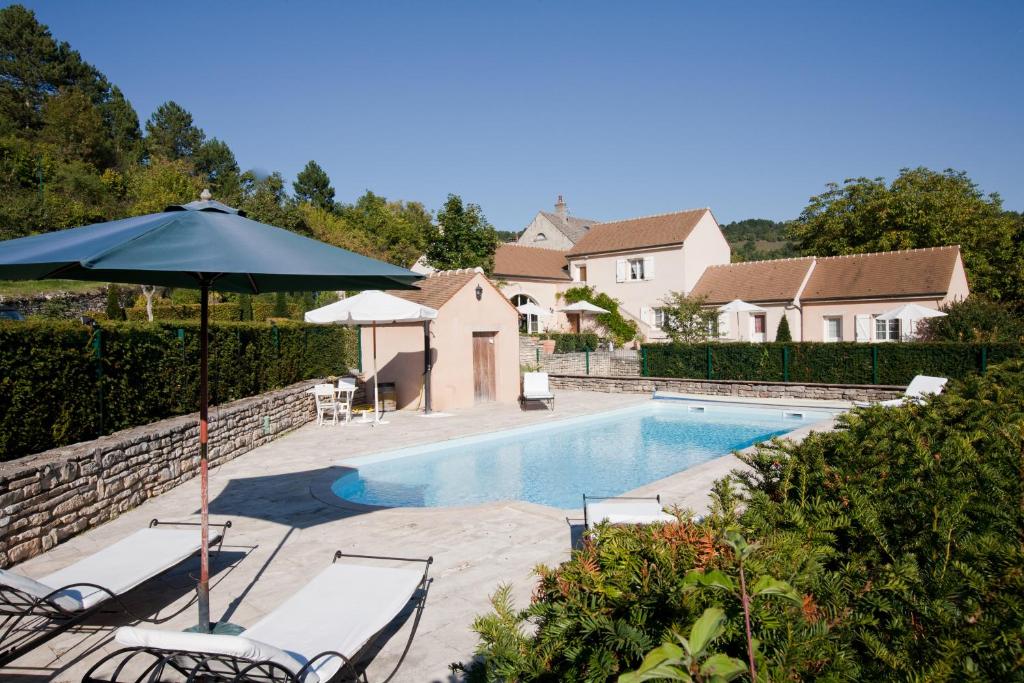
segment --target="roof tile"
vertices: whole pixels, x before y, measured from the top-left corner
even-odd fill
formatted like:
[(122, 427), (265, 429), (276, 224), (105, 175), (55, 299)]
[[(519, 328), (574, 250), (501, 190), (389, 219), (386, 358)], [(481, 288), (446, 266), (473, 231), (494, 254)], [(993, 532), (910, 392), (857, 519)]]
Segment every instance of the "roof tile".
[(461, 270), (439, 271), (431, 273), (425, 278), (417, 282), (418, 290), (388, 290), (389, 294), (438, 310), (481, 271), (476, 269), (459, 269)]
[(495, 254), (494, 276), (498, 277), (505, 276), (567, 281), (571, 279), (568, 274), (567, 269), (566, 252), (548, 249), (510, 244), (501, 244)]
[(579, 255), (630, 250), (650, 247), (665, 246), (683, 243), (709, 209), (704, 208), (596, 224), (568, 251), (569, 255)]

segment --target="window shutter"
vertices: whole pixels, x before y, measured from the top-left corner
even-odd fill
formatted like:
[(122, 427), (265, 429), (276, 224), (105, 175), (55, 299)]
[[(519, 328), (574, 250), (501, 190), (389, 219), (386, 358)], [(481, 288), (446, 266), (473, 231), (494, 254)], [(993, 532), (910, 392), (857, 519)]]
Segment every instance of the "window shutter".
[(866, 342), (871, 341), (871, 316), (866, 314), (859, 314), (855, 316), (855, 340), (858, 342)]
[(719, 336), (722, 338), (728, 337), (730, 330), (729, 321), (730, 323), (731, 314), (725, 313), (721, 313), (718, 318), (719, 332)]
[(640, 318), (642, 322), (649, 325), (653, 325), (653, 309), (645, 306), (641, 306), (640, 311)]
[(645, 256), (643, 260), (644, 264), (644, 280), (653, 280), (655, 276), (654, 255), (650, 256)]
[(628, 267), (626, 259), (618, 259), (616, 262), (616, 282), (625, 282), (627, 275), (627, 267)]

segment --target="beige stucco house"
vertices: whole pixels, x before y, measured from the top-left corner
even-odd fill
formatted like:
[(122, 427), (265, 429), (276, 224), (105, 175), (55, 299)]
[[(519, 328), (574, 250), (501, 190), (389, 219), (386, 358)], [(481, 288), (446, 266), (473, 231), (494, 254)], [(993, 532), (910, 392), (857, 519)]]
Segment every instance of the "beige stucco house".
[(672, 291), (689, 293), (708, 266), (730, 262), (730, 249), (710, 209), (704, 208), (610, 222), (586, 221), (569, 216), (560, 195), (554, 214), (540, 211), (514, 244), (501, 245), (496, 254), (494, 275), (500, 282), (502, 290), (516, 306), (530, 301), (550, 311), (547, 318), (524, 318), (524, 331), (569, 330), (580, 324), (577, 316), (567, 317), (557, 310), (565, 304), (557, 297), (568, 288), (583, 285), (590, 286), (618, 300), (623, 315), (636, 321), (643, 337), (652, 340), (665, 338), (659, 327), (659, 310), (662, 300)]
[(737, 298), (764, 308), (765, 313), (722, 314), (719, 320), (719, 331), (724, 340), (774, 341), (781, 317), (786, 315), (794, 341), (891, 341), (909, 338), (915, 331), (901, 329), (900, 321), (877, 320), (878, 316), (907, 303), (914, 303), (934, 309), (969, 296), (969, 287), (958, 245), (921, 249), (827, 257), (808, 257), (718, 265), (707, 268), (694, 287), (692, 295), (705, 297), (708, 305), (720, 306)]
[[(434, 272), (417, 284), (418, 290), (393, 290), (389, 293), (438, 310), (438, 317), (430, 324), (432, 364), (431, 382), (432, 408), (437, 411), (454, 410), (470, 407), (477, 403), (494, 401), (509, 403), (517, 401), (520, 392), (519, 367), (518, 314), (505, 297), (479, 269)], [(380, 382), (395, 382), (398, 408), (403, 409), (421, 409), (424, 368), (424, 329), (422, 323), (402, 325), (377, 326), (377, 363)], [(363, 326), (361, 334), (362, 367), (367, 371), (373, 367), (372, 329)]]

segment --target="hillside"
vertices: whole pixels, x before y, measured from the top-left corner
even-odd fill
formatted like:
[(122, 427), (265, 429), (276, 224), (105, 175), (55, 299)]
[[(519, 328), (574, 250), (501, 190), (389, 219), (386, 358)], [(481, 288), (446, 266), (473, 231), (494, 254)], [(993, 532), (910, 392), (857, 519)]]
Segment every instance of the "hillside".
[(732, 258), (733, 262), (782, 258), (799, 255), (796, 244), (788, 239), (786, 231), (788, 224), (767, 219), (747, 219), (722, 225), (723, 232), (732, 249)]

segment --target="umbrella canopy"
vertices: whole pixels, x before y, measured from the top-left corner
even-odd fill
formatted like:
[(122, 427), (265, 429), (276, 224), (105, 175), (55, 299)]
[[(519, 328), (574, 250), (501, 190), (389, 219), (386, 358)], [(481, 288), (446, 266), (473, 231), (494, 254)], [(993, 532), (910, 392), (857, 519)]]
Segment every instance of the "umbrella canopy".
[(373, 329), (372, 335), (374, 384), (374, 408), (375, 422), (380, 422), (377, 362), (377, 343), (376, 324), (424, 322), (424, 351), (425, 355), (424, 370), (425, 412), (430, 414), (430, 388), (429, 379), (431, 366), (430, 362), (429, 321), (437, 318), (438, 311), (411, 301), (376, 290), (369, 290), (306, 313), (305, 318), (306, 322), (323, 324), (372, 325)]
[(894, 319), (907, 320), (918, 320), (927, 318), (947, 316), (947, 314), (941, 311), (925, 307), (915, 303), (909, 303), (892, 310), (886, 312), (876, 317), (877, 320), (890, 320)]
[(378, 290), (367, 290), (356, 295), (305, 313), (306, 322), (323, 324), (334, 323), (357, 325), (378, 323), (383, 324), (407, 322), (418, 322), (436, 319), (438, 314), (437, 310), (416, 303)]
[(528, 302), (517, 307), (516, 310), (523, 315), (532, 315), (540, 317), (547, 317), (551, 315), (550, 311), (541, 307), (533, 302)]
[(350, 290), (385, 288), (409, 288), (422, 275), (243, 217), (244, 213), (214, 201), (200, 201), (169, 207), (165, 212), (36, 235), (3, 242), (0, 251), (0, 279), (36, 279), (57, 278), (189, 288), (207, 287), (213, 290), (254, 294), (277, 291)]
[(718, 308), (719, 311), (725, 313), (760, 312), (766, 312), (766, 309), (756, 305), (737, 299), (734, 300)]
[(586, 301), (581, 301), (559, 309), (563, 312), (574, 313), (587, 313), (600, 314), (607, 313), (610, 312)]
[(205, 189), (201, 201), (167, 208), (164, 212), (36, 235), (0, 242), (0, 279), (17, 280), (59, 278), (201, 289), (199, 434), (202, 544), (200, 577), (198, 589), (199, 628), (209, 630), (208, 427), (208, 307), (210, 290), (257, 294), (272, 291), (303, 291), (329, 289), (413, 288), (412, 283), (424, 277), (413, 272), (245, 218), (245, 213), (211, 200)]

